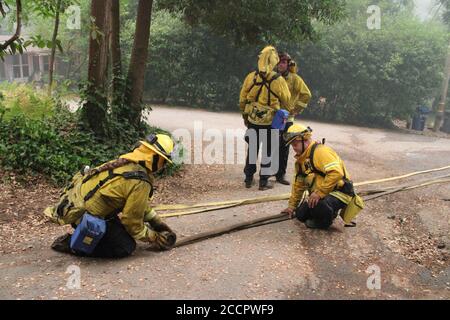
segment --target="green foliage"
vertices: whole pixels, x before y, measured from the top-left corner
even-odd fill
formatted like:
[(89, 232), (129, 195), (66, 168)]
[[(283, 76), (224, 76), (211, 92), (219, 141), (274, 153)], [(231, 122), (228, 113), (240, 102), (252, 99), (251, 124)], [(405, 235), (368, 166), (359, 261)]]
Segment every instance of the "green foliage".
[(150, 46), (150, 58), (147, 68), (145, 87), (145, 96), (149, 101), (157, 103), (166, 103), (204, 107), (220, 110), (225, 107), (232, 108), (236, 105), (236, 100), (241, 84), (242, 79), (249, 70), (254, 67), (254, 56), (258, 53), (258, 49), (253, 47), (235, 47), (230, 38), (212, 35), (205, 27), (189, 28), (182, 22), (180, 14), (172, 14), (165, 11), (159, 11), (154, 14), (152, 28), (152, 38)]
[(437, 3), (438, 1), (440, 12), (441, 10), (441, 18), (443, 22), (448, 26), (446, 27), (450, 27), (450, 0), (436, 0)]
[[(137, 132), (121, 126), (120, 128), (123, 132), (119, 139), (98, 139), (90, 132), (80, 129), (80, 113), (70, 113), (66, 106), (56, 99), (52, 100), (51, 110), (39, 114), (28, 108), (11, 109), (5, 105), (10, 103), (11, 88), (0, 95), (0, 165), (7, 170), (13, 170), (19, 174), (32, 173), (39, 173), (48, 177), (56, 184), (61, 185), (68, 181), (72, 175), (86, 165), (95, 166), (115, 158), (122, 154), (129, 152), (135, 144), (142, 136)], [(157, 128), (146, 127), (143, 134), (163, 131)], [(30, 89), (29, 93), (30, 97), (21, 99), (32, 101), (32, 96), (36, 97), (36, 93)], [(172, 173), (180, 168), (175, 166), (168, 170)], [(18, 86), (19, 94), (24, 95), (22, 86)], [(118, 126), (118, 123), (110, 122), (109, 126)], [(3, 96), (6, 92), (8, 97)]]
[[(350, 123), (389, 126), (392, 119), (407, 119), (418, 105), (428, 104), (439, 92), (448, 34), (443, 26), (437, 23), (421, 22), (412, 16), (411, 1), (374, 1), (382, 8), (382, 21), (381, 30), (368, 30), (367, 25), (367, 8), (374, 2), (367, 0), (351, 0), (346, 10), (347, 19), (332, 26), (317, 24), (315, 28), (320, 37), (314, 41), (295, 42), (278, 40), (274, 42), (277, 48), (288, 51), (299, 64), (300, 73), (313, 92), (313, 99), (304, 116), (329, 121), (341, 121)], [(239, 92), (245, 75), (256, 67), (257, 54), (262, 46), (235, 47), (232, 39), (213, 35), (206, 27), (201, 26), (193, 28), (186, 27), (181, 15), (160, 11), (153, 16), (151, 50), (146, 79), (146, 97), (150, 102), (198, 106), (216, 110), (237, 110)], [(327, 102), (322, 106), (316, 102), (323, 96)]]
[(16, 83), (2, 82), (0, 85), (0, 91), (3, 98), (2, 104), (6, 112), (5, 117), (9, 118), (21, 114), (25, 114), (30, 118), (36, 119), (53, 114), (54, 100), (43, 91), (34, 89), (31, 85)]
[(161, 0), (156, 3), (160, 9), (167, 9), (173, 12), (182, 12), (185, 20), (189, 24), (195, 26), (202, 25), (206, 26), (216, 34), (223, 36), (230, 36), (236, 44), (253, 43), (265, 43), (280, 39), (295, 41), (306, 38), (312, 38), (314, 34), (313, 20), (329, 24), (341, 19), (346, 0), (287, 0), (283, 1), (275, 0), (258, 1), (248, 0), (233, 0), (229, 1), (215, 0)]
[(296, 50), (294, 56), (300, 57), (300, 71), (312, 89), (316, 98), (323, 97), (327, 99), (327, 103), (322, 106), (312, 104), (304, 115), (327, 120), (377, 125), (390, 125), (392, 119), (407, 119), (414, 111), (416, 107), (423, 104), (430, 105), (430, 100), (435, 97), (442, 80), (441, 72), (446, 50), (446, 33), (442, 26), (428, 22), (423, 23), (410, 16), (408, 12), (392, 15), (383, 15), (381, 30), (367, 30), (366, 25), (366, 15), (359, 15), (331, 28), (324, 28), (322, 39), (315, 43), (308, 43)]
[[(3, 60), (5, 55), (9, 54), (24, 53), (28, 47), (32, 46), (40, 48), (45, 48), (52, 49), (55, 45), (61, 53), (63, 50), (63, 46), (61, 40), (57, 39), (54, 43), (51, 39), (50, 31), (54, 28), (48, 28), (48, 23), (49, 19), (54, 19), (57, 8), (57, 0), (42, 0), (38, 1), (22, 1), (22, 12), (21, 10), (22, 25), (27, 27), (33, 22), (45, 21), (45, 30), (44, 34), (48, 35), (48, 40), (41, 34), (34, 35), (26, 40), (20, 35), (18, 39), (13, 42), (6, 48), (0, 51), (0, 59)], [(15, 1), (3, 1), (7, 8), (13, 9), (6, 16), (9, 27), (12, 33), (13, 25), (16, 21), (15, 13), (16, 7)], [(64, 12), (65, 9), (72, 4), (80, 4), (79, 0), (61, 0), (60, 12)], [(2, 27), (7, 24), (2, 20)], [(0, 7), (2, 3), (0, 0)]]

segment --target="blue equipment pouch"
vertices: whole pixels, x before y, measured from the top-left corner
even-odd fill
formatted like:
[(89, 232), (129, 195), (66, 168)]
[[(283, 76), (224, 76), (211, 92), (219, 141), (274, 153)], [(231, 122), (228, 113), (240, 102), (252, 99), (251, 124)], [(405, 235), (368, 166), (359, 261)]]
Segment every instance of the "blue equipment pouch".
[(71, 238), (70, 246), (72, 250), (90, 255), (93, 252), (99, 242), (102, 238), (106, 232), (106, 222), (103, 218), (96, 217), (86, 212), (83, 216), (81, 221), (75, 230)]
[(277, 129), (281, 131), (284, 131), (289, 114), (289, 113), (287, 110), (281, 109), (276, 112), (272, 122), (271, 128), (273, 129)]

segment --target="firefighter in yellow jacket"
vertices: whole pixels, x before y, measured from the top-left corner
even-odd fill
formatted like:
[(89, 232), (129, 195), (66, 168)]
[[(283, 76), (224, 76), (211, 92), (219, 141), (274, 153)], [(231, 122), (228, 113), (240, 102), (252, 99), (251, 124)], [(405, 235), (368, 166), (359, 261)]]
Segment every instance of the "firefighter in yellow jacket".
[[(291, 145), (296, 154), (295, 175), (288, 208), (283, 211), (303, 222), (310, 228), (326, 229), (330, 227), (337, 216), (338, 211), (342, 209), (341, 216), (348, 226), (352, 225), (352, 220), (364, 206), (362, 199), (355, 193), (350, 176), (342, 160), (332, 148), (312, 140), (312, 129), (299, 124), (293, 124), (285, 135), (286, 144)], [(305, 192), (309, 193), (308, 201), (301, 203)]]
[(293, 124), (296, 115), (301, 114), (307, 106), (312, 96), (308, 87), (302, 78), (298, 74), (298, 69), (296, 63), (287, 52), (280, 52), (279, 57), (280, 61), (277, 67), (278, 72), (284, 77), (288, 85), (291, 95), (290, 106), (291, 104), (291, 111), (287, 120), (284, 131), (280, 135), (279, 161), (280, 163), (279, 169), (276, 175), (276, 181), (282, 184), (287, 185), (291, 184), (285, 178), (285, 177), (289, 154), (289, 146), (284, 143), (283, 135)]
[[(117, 159), (104, 164), (94, 169), (77, 173), (62, 194), (58, 204), (53, 207), (49, 207), (43, 212), (51, 221), (63, 225), (71, 224), (76, 229), (85, 213), (106, 220), (106, 232), (89, 256), (97, 257), (118, 258), (130, 255), (135, 249), (137, 240), (153, 244), (161, 250), (168, 250), (175, 244), (176, 236), (149, 205), (153, 190), (153, 174), (163, 169), (166, 164), (171, 162), (171, 153), (174, 148), (174, 143), (169, 136), (161, 134), (147, 136), (146, 141), (141, 141), (138, 147), (130, 153), (122, 155)], [(71, 235), (68, 234), (59, 238), (53, 243), (52, 248), (58, 251), (82, 255), (86, 255), (71, 248)]]
[(246, 163), (244, 171), (245, 175), (245, 184), (248, 189), (253, 185), (253, 176), (256, 172), (256, 161), (258, 157), (260, 143), (262, 143), (262, 155), (259, 186), (260, 191), (272, 188), (268, 181), (269, 177), (277, 173), (279, 165), (279, 161), (272, 162), (272, 158), (275, 154), (278, 159), (278, 148), (272, 145), (272, 135), (276, 135), (277, 140), (276, 145), (278, 145), (278, 131), (272, 130), (271, 126), (275, 113), (282, 108), (289, 111), (291, 95), (285, 79), (273, 70), (279, 62), (278, 54), (275, 48), (271, 46), (267, 46), (260, 52), (258, 60), (258, 69), (248, 74), (244, 81), (240, 94), (240, 107), (247, 129), (246, 140), (248, 144), (248, 149)]

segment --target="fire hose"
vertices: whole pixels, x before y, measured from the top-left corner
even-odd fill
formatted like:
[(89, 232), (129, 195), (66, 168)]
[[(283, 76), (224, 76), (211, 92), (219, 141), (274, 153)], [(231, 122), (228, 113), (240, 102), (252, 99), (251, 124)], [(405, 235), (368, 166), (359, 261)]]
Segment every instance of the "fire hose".
[[(201, 213), (229, 208), (239, 206), (274, 201), (287, 200), (291, 194), (280, 194), (282, 195), (267, 196), (254, 198), (217, 202), (203, 203), (191, 205), (160, 205), (154, 208), (158, 211), (163, 211), (176, 210), (163, 214), (159, 214), (163, 217), (174, 217)], [(233, 232), (289, 220), (289, 215), (285, 213), (277, 214), (255, 219), (209, 231), (200, 233), (180, 239), (174, 246), (179, 247), (191, 244)], [(364, 201), (369, 201), (399, 192), (420, 188), (436, 184), (443, 184), (450, 183), (450, 173), (430, 179), (426, 179), (397, 186), (386, 187), (381, 189), (372, 189), (359, 192), (363, 197)], [(353, 184), (356, 186), (362, 186), (400, 180), (414, 176), (450, 169), (450, 165), (439, 168), (414, 172), (399, 176), (375, 180), (366, 181)], [(196, 209), (194, 210), (185, 210), (187, 209)]]

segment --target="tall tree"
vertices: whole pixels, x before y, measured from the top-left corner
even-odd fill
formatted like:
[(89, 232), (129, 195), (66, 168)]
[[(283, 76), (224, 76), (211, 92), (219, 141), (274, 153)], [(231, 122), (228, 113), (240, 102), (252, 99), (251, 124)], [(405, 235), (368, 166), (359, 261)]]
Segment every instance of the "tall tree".
[[(445, 66), (443, 72), (444, 75), (441, 92), (440, 101), (438, 105), (438, 109), (436, 115), (434, 126), (434, 131), (438, 131), (441, 127), (445, 116), (445, 111), (446, 101), (447, 97), (450, 78), (450, 43), (447, 52), (447, 56), (445, 62)], [(450, 28), (450, 0), (439, 0), (440, 6), (438, 9), (439, 12), (442, 9), (442, 19), (445, 24)]]
[(112, 106), (122, 106), (123, 97), (122, 64), (121, 60), (122, 60), (120, 41), (120, 5), (119, 0), (111, 0), (110, 13), (111, 18), (110, 20), (111, 24), (110, 45), (111, 56), (112, 72)]
[(88, 82), (86, 90), (86, 101), (82, 111), (84, 120), (97, 136), (105, 136), (105, 122), (107, 107), (107, 96), (106, 92), (107, 86), (107, 72), (108, 62), (107, 55), (108, 49), (107, 45), (108, 23), (108, 10), (104, 10), (108, 7), (109, 0), (92, 0), (91, 5), (91, 19), (92, 23), (90, 35), (89, 50)]
[(134, 41), (127, 78), (127, 86), (128, 86), (125, 98), (125, 102), (129, 107), (129, 122), (138, 128), (140, 122), (142, 109), (142, 102), (144, 85), (145, 69), (147, 63), (150, 34), (151, 17), (153, 2), (153, 0), (139, 0)]

